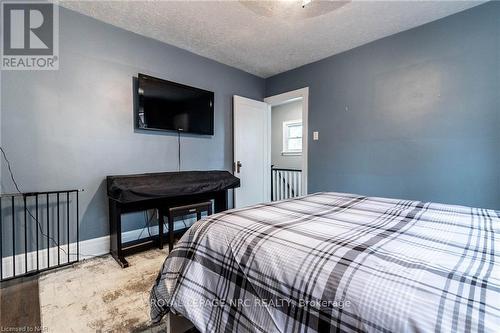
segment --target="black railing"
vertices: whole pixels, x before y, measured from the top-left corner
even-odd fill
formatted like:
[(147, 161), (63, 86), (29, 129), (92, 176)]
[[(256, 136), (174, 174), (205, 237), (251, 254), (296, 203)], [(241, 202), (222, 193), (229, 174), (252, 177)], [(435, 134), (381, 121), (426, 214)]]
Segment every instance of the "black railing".
[(271, 167), (271, 201), (283, 200), (296, 197), (301, 195), (302, 191), (302, 171), (297, 169), (277, 168)]
[(0, 194), (0, 282), (29, 275), (75, 263), (79, 260), (79, 194), (80, 190), (65, 190), (63, 191), (56, 191), (4, 194)]

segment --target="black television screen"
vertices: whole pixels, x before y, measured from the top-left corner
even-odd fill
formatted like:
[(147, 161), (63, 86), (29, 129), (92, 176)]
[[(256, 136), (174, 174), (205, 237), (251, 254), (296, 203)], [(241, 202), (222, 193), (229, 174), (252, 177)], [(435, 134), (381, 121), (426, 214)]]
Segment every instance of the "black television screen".
[(180, 131), (184, 132), (208, 135), (213, 135), (214, 131), (213, 119), (214, 117), (214, 93), (212, 92), (176, 83), (156, 78), (142, 74), (138, 74), (138, 107), (136, 124), (138, 128), (150, 130), (161, 130)]

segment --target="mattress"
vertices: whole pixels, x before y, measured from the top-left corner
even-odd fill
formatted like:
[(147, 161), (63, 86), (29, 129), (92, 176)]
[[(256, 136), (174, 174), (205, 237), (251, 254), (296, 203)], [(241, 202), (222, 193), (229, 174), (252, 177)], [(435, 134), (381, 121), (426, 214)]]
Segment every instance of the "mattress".
[(181, 239), (166, 259), (151, 292), (151, 319), (157, 322), (168, 312), (186, 317), (202, 332), (500, 332), (500, 212), (493, 210), (337, 193), (318, 193), (300, 198), (223, 212), (196, 222)]

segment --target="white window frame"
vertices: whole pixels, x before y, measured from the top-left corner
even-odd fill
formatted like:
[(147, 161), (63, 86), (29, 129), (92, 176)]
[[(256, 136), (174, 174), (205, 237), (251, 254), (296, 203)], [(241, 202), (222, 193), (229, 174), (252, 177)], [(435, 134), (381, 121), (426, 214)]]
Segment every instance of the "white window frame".
[[(288, 141), (290, 138), (288, 135), (289, 131), (288, 130), (290, 126), (294, 126), (299, 125), (303, 127), (303, 123), (301, 119), (285, 121), (283, 121), (283, 130), (282, 134), (283, 138), (282, 153), (283, 156), (298, 156), (302, 155), (302, 147), (301, 149), (293, 150), (289, 150), (288, 147)], [(303, 134), (300, 138), (303, 140)], [(298, 138), (300, 137), (295, 137)]]

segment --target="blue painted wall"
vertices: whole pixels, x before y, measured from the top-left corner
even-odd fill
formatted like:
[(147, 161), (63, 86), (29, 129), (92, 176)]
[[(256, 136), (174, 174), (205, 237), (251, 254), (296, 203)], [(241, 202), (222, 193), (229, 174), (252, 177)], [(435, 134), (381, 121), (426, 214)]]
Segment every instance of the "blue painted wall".
[[(309, 124), (309, 191), (337, 191), (493, 208), (500, 209), (500, 2), (492, 2), (371, 43), (346, 52), (267, 79), (266, 95), (270, 96), (306, 86), (310, 87)], [(312, 141), (312, 131), (320, 131), (319, 141)]]
[[(38, 191), (84, 187), (81, 197), (81, 237), (87, 239), (108, 235), (107, 205), (104, 182), (105, 175), (172, 170), (177, 168), (177, 144), (175, 135), (136, 133), (133, 127), (132, 98), (132, 77), (140, 72), (215, 91), (215, 137), (185, 136), (182, 141), (183, 169), (230, 169), (232, 160), (232, 136), (231, 95), (236, 94), (256, 99), (306, 86), (310, 87), (309, 186), (310, 192), (326, 190), (462, 204), (500, 209), (500, 3), (495, 1), (443, 19), (363, 46), (265, 80), (163, 43), (143, 37), (62, 8), (60, 12), (60, 70), (52, 72), (1, 72), (0, 142), (9, 155), (16, 177), (23, 191)], [(126, 230), (142, 227), (144, 222), (142, 215), (124, 217)], [(2, 192), (12, 192), (14, 188), (2, 163), (1, 182)], [(312, 130), (320, 130), (320, 141), (312, 141)]]
[[(215, 136), (184, 135), (181, 141), (183, 170), (232, 169), (232, 98), (234, 94), (256, 99), (264, 98), (265, 81), (261, 78), (169, 45), (124, 30), (60, 7), (60, 69), (56, 71), (9, 71), (1, 73), (1, 122), (0, 135), (1, 143), (10, 158), (14, 173), (22, 191), (41, 191), (80, 188), (86, 190), (80, 195), (81, 233), (82, 240), (108, 235), (108, 213), (105, 184), (105, 175), (177, 170), (177, 134), (134, 131), (132, 78), (140, 72), (215, 92)], [(124, 216), (124, 231), (141, 228), (146, 224), (142, 213)], [(2, 192), (15, 192), (6, 167), (2, 160), (1, 177)], [(4, 205), (3, 215), (7, 222), (11, 214)], [(8, 234), (9, 225), (5, 225), (4, 234)], [(6, 242), (4, 251), (11, 247)]]

